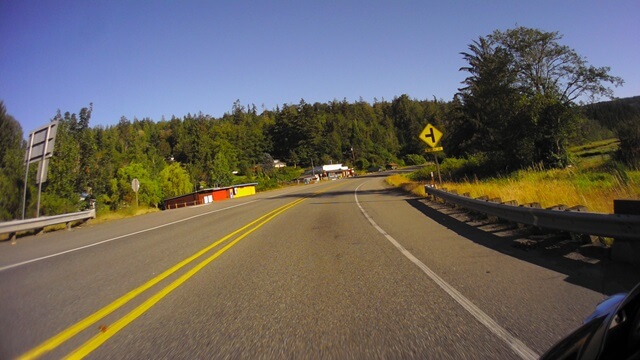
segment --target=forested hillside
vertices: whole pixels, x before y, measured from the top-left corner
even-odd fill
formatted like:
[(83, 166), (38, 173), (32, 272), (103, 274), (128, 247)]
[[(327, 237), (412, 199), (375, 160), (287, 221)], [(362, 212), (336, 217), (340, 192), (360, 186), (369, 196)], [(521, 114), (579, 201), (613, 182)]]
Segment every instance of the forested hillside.
[[(43, 186), (42, 215), (76, 211), (80, 206), (81, 193), (97, 198), (98, 208), (116, 210), (132, 203), (131, 179), (138, 178), (140, 182), (139, 203), (148, 206), (158, 206), (164, 198), (184, 193), (197, 188), (229, 185), (235, 181), (271, 182), (282, 170), (273, 169), (273, 159), (284, 161), (291, 167), (306, 167), (331, 162), (348, 164), (361, 170), (391, 162), (412, 164), (424, 162), (425, 144), (417, 137), (425, 125), (430, 122), (443, 132), (444, 156), (469, 159), (486, 175), (509, 172), (533, 166), (550, 168), (566, 166), (570, 161), (566, 150), (568, 145), (616, 134), (621, 139), (619, 159), (636, 168), (640, 159), (640, 118), (632, 114), (638, 106), (617, 104), (582, 108), (574, 102), (581, 96), (610, 97), (613, 91), (606, 84), (621, 85), (622, 79), (610, 75), (608, 67), (594, 68), (571, 49), (557, 42), (562, 38), (558, 33), (520, 27), (502, 32), (498, 31), (472, 42), (461, 56), (469, 64), (461, 69), (468, 76), (451, 101), (414, 99), (403, 94), (389, 101), (376, 99), (372, 104), (362, 100), (351, 103), (345, 100), (309, 104), (302, 99), (296, 104), (284, 104), (273, 109), (261, 109), (235, 101), (230, 112), (219, 118), (200, 113), (165, 119), (122, 119), (114, 126), (91, 126), (92, 104), (76, 113), (58, 111), (51, 119), (59, 121), (54, 157), (51, 161), (48, 180)], [(21, 192), (24, 187), (23, 130), (0, 102), (0, 127), (2, 131), (0, 189), (3, 193), (0, 209), (0, 220), (18, 218), (21, 212)], [(35, 168), (31, 166), (27, 192), (28, 218), (35, 212)]]
[[(436, 123), (445, 116), (449, 104), (441, 101), (418, 101), (403, 95), (391, 101), (349, 103), (345, 100), (322, 103), (308, 104), (302, 100), (297, 104), (285, 104), (278, 108), (258, 113), (254, 105), (244, 106), (238, 101), (233, 104), (232, 111), (219, 118), (199, 113), (159, 120), (121, 118), (117, 125), (90, 127), (92, 105), (82, 109), (77, 113), (59, 113), (52, 118), (59, 122), (54, 158), (51, 162), (48, 179), (43, 188), (42, 213), (47, 214), (64, 211), (74, 211), (81, 193), (91, 193), (98, 201), (98, 205), (115, 209), (130, 202), (133, 195), (129, 184), (134, 177), (141, 182), (140, 203), (155, 207), (163, 198), (190, 191), (197, 187), (225, 186), (231, 184), (237, 176), (230, 174), (235, 171), (252, 181), (263, 181), (275, 175), (271, 161), (275, 158), (285, 162), (291, 167), (306, 167), (329, 162), (350, 164), (365, 169), (371, 165), (383, 165), (388, 162), (401, 162), (409, 154), (421, 154), (424, 148), (417, 136), (427, 120)], [(29, 200), (32, 208), (36, 189), (30, 180)], [(22, 187), (20, 173), (6, 174)]]
[(615, 130), (622, 124), (640, 116), (640, 96), (633, 97), (600, 102), (584, 106), (584, 113), (587, 118), (595, 120), (605, 127), (609, 129)]

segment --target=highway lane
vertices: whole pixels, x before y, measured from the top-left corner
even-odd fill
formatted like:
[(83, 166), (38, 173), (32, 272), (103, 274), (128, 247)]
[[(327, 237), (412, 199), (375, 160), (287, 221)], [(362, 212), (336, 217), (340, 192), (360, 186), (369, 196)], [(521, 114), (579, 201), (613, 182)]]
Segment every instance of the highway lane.
[[(12, 261), (5, 250), (13, 250), (17, 263), (77, 246), (159, 226), (163, 227), (51, 258), (0, 271), (1, 324), (9, 324), (0, 330), (0, 358), (12, 358), (29, 350), (152, 279), (199, 250), (274, 209), (320, 191), (261, 225), (152, 305), (143, 304), (196, 266), (197, 260), (181, 268), (54, 349), (44, 358), (59, 358), (79, 348), (95, 334), (109, 338), (88, 354), (94, 358), (295, 357), (518, 358), (517, 352), (489, 326), (483, 324), (395, 246), (380, 230), (399, 244), (531, 352), (539, 354), (578, 324), (604, 295), (566, 281), (566, 275), (490, 249), (474, 233), (465, 237), (427, 216), (416, 199), (387, 188), (381, 178), (364, 177), (323, 183), (222, 202), (198, 208), (168, 211), (139, 218), (18, 240), (19, 251), (3, 242), (0, 258), (4, 267)], [(111, 332), (120, 319), (132, 320), (112, 336)], [(135, 318), (129, 313), (138, 307), (145, 311)], [(360, 209), (358, 203), (379, 228), (375, 228)], [(205, 254), (212, 255), (231, 239)]]
[(195, 217), (200, 217), (221, 212), (231, 208), (249, 205), (259, 201), (273, 198), (279, 196), (302, 191), (298, 188), (281, 190), (259, 194), (255, 196), (236, 199), (230, 202), (216, 202), (210, 204), (157, 213), (152, 215), (118, 220), (117, 225), (110, 223), (95, 225), (90, 225), (92, 232), (90, 237), (80, 230), (88, 226), (84, 225), (69, 232), (55, 232), (21, 238), (17, 239), (19, 246), (8, 246), (0, 252), (0, 271), (9, 266), (14, 266), (22, 262), (31, 260), (84, 246), (95, 244), (101, 241), (117, 240), (117, 238), (156, 228), (162, 228), (177, 222), (190, 220)]
[[(175, 210), (78, 229), (69, 232), (63, 231), (19, 239), (17, 245), (2, 243), (3, 268), (24, 262), (29, 255), (34, 259), (113, 239), (117, 239), (106, 243), (0, 271), (0, 301), (3, 305), (0, 311), (0, 324), (11, 324), (0, 328), (0, 355), (7, 353), (18, 355), (97, 310), (216, 240), (241, 227), (263, 214), (291, 201), (287, 194), (294, 192), (308, 192), (309, 188), (288, 190), (199, 207)], [(283, 198), (271, 198), (281, 193)], [(70, 344), (61, 349), (71, 350)], [(249, 202), (253, 202), (245, 206), (236, 206)], [(177, 222), (162, 228), (156, 227)], [(128, 237), (121, 237), (128, 234), (136, 234)], [(251, 206), (250, 210), (242, 209)]]

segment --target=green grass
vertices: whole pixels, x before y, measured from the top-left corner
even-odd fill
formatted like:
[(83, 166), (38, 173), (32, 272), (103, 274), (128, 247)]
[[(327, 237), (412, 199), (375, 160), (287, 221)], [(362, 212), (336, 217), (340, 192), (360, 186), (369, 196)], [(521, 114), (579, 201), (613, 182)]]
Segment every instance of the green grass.
[(619, 149), (619, 145), (620, 141), (615, 138), (613, 139), (609, 139), (571, 147), (568, 149), (569, 153), (575, 157), (584, 158), (596, 156), (600, 156), (604, 155), (609, 156)]

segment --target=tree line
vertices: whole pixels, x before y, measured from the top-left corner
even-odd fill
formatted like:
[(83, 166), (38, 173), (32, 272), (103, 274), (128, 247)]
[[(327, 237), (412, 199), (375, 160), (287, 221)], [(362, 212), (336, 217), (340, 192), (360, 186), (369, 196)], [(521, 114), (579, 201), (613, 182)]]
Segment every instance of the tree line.
[[(311, 104), (302, 99), (296, 104), (284, 104), (273, 109), (258, 112), (255, 105), (244, 106), (239, 100), (234, 103), (231, 111), (218, 118), (200, 113), (158, 120), (122, 118), (113, 126), (90, 126), (93, 104), (83, 108), (77, 113), (59, 112), (51, 119), (59, 122), (55, 151), (50, 166), (48, 181), (43, 185), (42, 214), (77, 211), (80, 197), (90, 196), (96, 199), (99, 207), (116, 210), (131, 203), (134, 194), (129, 184), (134, 177), (140, 180), (139, 203), (157, 207), (163, 199), (204, 187), (225, 186), (238, 181), (266, 181), (279, 176), (273, 166), (274, 157), (296, 168), (332, 162), (343, 163), (362, 169), (389, 163), (414, 164), (425, 162), (424, 145), (417, 136), (428, 122), (445, 132), (442, 142), (447, 156), (478, 159), (487, 173), (508, 171), (531, 166), (561, 167), (569, 163), (566, 148), (571, 143), (581, 143), (625, 128), (623, 137), (640, 128), (638, 117), (625, 118), (624, 124), (601, 124), (595, 119), (584, 116), (585, 112), (575, 101), (584, 96), (609, 96), (613, 93), (607, 85), (621, 85), (623, 80), (609, 74), (609, 69), (592, 67), (571, 48), (559, 44), (561, 36), (557, 33), (519, 27), (505, 31), (496, 31), (471, 43), (468, 51), (460, 54), (468, 64), (460, 70), (469, 75), (451, 101), (432, 99), (418, 100), (403, 94), (389, 101), (376, 99), (371, 103), (361, 100), (351, 103), (345, 99)], [(0, 219), (6, 220), (19, 217), (24, 178), (24, 135), (18, 122), (8, 114), (4, 104), (0, 103), (0, 159), (2, 163)], [(34, 213), (35, 186), (31, 180), (28, 185), (28, 213)], [(636, 165), (638, 158), (631, 157), (628, 162)]]

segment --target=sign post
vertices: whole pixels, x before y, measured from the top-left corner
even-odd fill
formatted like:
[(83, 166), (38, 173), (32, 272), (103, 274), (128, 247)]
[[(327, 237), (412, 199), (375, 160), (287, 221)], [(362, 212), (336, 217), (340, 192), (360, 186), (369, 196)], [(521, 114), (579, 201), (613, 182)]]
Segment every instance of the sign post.
[(49, 159), (52, 157), (58, 125), (58, 121), (54, 121), (32, 132), (29, 136), (28, 146), (25, 155), (25, 160), (26, 165), (23, 198), (22, 218), (24, 221), (26, 210), (26, 198), (28, 178), (29, 164), (40, 161), (36, 183), (38, 183), (37, 210), (36, 217), (39, 217), (40, 205), (40, 199), (42, 188), (42, 183), (46, 182)]
[(436, 151), (443, 151), (443, 147), (437, 147), (439, 142), (442, 137), (443, 133), (436, 128), (431, 124), (427, 124), (419, 136), (419, 138), (427, 144), (431, 149), (425, 149), (425, 152), (432, 153), (434, 154), (435, 161), (438, 178), (440, 186), (442, 186), (442, 182), (438, 159)]
[(131, 184), (132, 188), (136, 195), (136, 210), (138, 207), (138, 193), (140, 186), (139, 180), (136, 178), (134, 178)]

